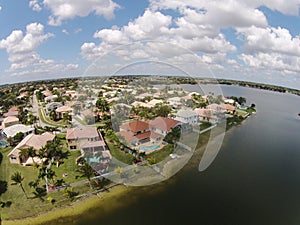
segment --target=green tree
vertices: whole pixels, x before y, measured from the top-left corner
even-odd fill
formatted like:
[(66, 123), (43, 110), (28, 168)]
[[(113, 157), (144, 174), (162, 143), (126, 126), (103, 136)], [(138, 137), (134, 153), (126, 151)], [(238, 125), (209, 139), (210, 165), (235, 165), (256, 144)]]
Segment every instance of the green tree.
[(96, 103), (96, 107), (101, 111), (99, 112), (109, 112), (109, 104), (105, 99), (99, 98)]
[(28, 200), (28, 197), (24, 189), (22, 182), (24, 179), (24, 178), (20, 172), (18, 171), (14, 173), (11, 177), (11, 180), (15, 183), (12, 183), (12, 185), (16, 185), (20, 186), (20, 187)]
[(13, 141), (16, 143), (18, 143), (23, 140), (24, 136), (25, 135), (21, 132), (19, 132), (13, 137)]
[(85, 177), (87, 178), (91, 189), (92, 189), (91, 180), (91, 179), (94, 175), (95, 173), (94, 169), (89, 165), (91, 164), (85, 163), (83, 165), (79, 166), (78, 170), (76, 171), (79, 172), (81, 175), (78, 177)]
[(28, 149), (27, 148), (24, 148), (20, 149), (19, 155), (20, 161), (21, 163), (25, 162), (28, 158), (29, 156)]
[(56, 121), (57, 119), (57, 115), (55, 110), (54, 109), (50, 111), (49, 116), (51, 120)]
[(28, 157), (32, 157), (33, 162), (34, 164), (37, 162), (34, 161), (34, 157), (38, 156), (37, 155), (35, 149), (33, 147), (29, 147), (27, 150)]
[(170, 132), (165, 136), (164, 141), (169, 142), (167, 143), (173, 144), (174, 142), (179, 140), (181, 135), (181, 129), (178, 127), (174, 127), (176, 128), (173, 128), (171, 132)]

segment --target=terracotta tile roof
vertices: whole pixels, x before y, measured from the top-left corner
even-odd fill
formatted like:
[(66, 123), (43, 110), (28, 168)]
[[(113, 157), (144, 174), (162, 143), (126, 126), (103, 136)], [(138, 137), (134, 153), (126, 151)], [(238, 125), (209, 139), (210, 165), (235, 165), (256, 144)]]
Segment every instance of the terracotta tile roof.
[(92, 141), (94, 142), (90, 141), (92, 142), (88, 142), (82, 145), (81, 144), (81, 148), (85, 148), (100, 147), (104, 147), (104, 149), (106, 145), (104, 141)]
[(40, 149), (41, 147), (45, 146), (48, 141), (52, 141), (54, 139), (55, 135), (51, 133), (47, 132), (40, 135), (31, 134), (27, 136), (8, 154), (8, 156), (13, 155), (19, 156), (18, 155), (20, 150), (18, 149), (29, 147), (33, 147), (36, 151)]
[(125, 140), (126, 142), (131, 143), (135, 138), (133, 133), (129, 131), (121, 131), (117, 133), (118, 135), (122, 136)]
[(121, 128), (122, 129), (136, 133), (140, 131), (149, 130), (149, 124), (143, 121), (137, 120), (130, 122), (122, 125)]
[(152, 127), (165, 131), (169, 131), (173, 128), (180, 123), (179, 121), (165, 117), (158, 117), (151, 121), (149, 121), (149, 122), (151, 129)]
[(20, 120), (15, 116), (9, 116), (3, 120), (4, 125), (6, 123), (17, 122)]
[(237, 108), (235, 106), (228, 104), (222, 104), (221, 106), (227, 110), (232, 111), (233, 111)]
[(147, 132), (136, 135), (134, 137), (138, 139), (138, 140), (142, 140), (150, 137), (151, 136), (151, 132), (149, 131), (147, 131)]
[(66, 139), (85, 139), (89, 138), (100, 137), (98, 132), (96, 128), (97, 127), (85, 126), (80, 126), (82, 127), (78, 127), (72, 128), (67, 130)]
[(17, 106), (13, 106), (7, 111), (9, 112), (14, 111), (18, 111), (18, 107)]
[(70, 112), (74, 110), (70, 107), (68, 106), (67, 106), (63, 106), (58, 108), (57, 107), (56, 112)]
[(9, 111), (5, 113), (4, 112), (4, 117), (14, 116), (18, 116), (19, 114), (19, 112), (17, 111)]
[(95, 116), (95, 113), (89, 109), (87, 109), (82, 111), (81, 110), (81, 115), (86, 116), (84, 117), (89, 116)]

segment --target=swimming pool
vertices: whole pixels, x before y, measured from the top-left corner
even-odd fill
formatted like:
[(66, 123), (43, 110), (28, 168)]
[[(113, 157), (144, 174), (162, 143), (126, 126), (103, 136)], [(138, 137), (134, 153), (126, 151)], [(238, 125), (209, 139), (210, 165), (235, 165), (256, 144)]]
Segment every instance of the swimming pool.
[(7, 147), (8, 145), (8, 143), (7, 142), (3, 140), (4, 141), (0, 141), (0, 147), (3, 148)]
[(100, 162), (100, 159), (95, 157), (91, 157), (93, 158), (85, 158), (87, 162), (91, 162), (98, 163)]
[(140, 150), (145, 151), (145, 152), (159, 149), (161, 147), (158, 145), (153, 145), (149, 146), (142, 146), (137, 149)]

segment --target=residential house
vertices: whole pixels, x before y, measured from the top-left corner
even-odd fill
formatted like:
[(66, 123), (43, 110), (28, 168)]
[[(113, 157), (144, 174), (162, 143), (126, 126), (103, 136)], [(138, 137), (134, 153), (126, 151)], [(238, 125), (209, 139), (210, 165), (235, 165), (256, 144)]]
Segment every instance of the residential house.
[(19, 156), (21, 149), (26, 149), (31, 147), (37, 152), (43, 147), (47, 144), (48, 141), (52, 141), (55, 137), (55, 135), (51, 133), (47, 132), (40, 135), (30, 134), (25, 137), (8, 155), (9, 158), (11, 163), (21, 164), (25, 166), (28, 165), (32, 165), (35, 163), (33, 162), (40, 164), (41, 160), (37, 157), (31, 158), (33, 157), (28, 157), (24, 158)]
[(120, 136), (124, 138), (124, 139), (129, 145), (136, 146), (140, 144), (145, 143), (150, 141), (151, 131), (150, 133), (149, 125), (147, 122), (138, 120), (133, 121), (128, 123), (126, 123), (120, 126), (120, 132), (116, 133)]
[(24, 134), (24, 136), (26, 136), (32, 133), (34, 133), (34, 127), (28, 126), (21, 124), (17, 124), (4, 128), (2, 132), (6, 138), (11, 138), (15, 136), (16, 134), (20, 132)]
[(46, 91), (42, 91), (42, 95), (43, 93), (46, 97), (51, 96), (52, 96), (52, 92), (48, 90), (44, 90)]
[(51, 102), (55, 100), (55, 99), (59, 97), (56, 95), (51, 95), (44, 98), (45, 103), (46, 102)]
[(209, 122), (213, 124), (217, 123), (219, 122), (221, 118), (214, 114), (212, 112), (210, 109), (202, 108), (197, 108), (193, 110), (195, 111), (193, 112), (196, 112), (198, 114), (199, 118), (199, 120), (205, 122)]
[(221, 107), (226, 110), (227, 113), (233, 114), (235, 112), (236, 108), (236, 107), (230, 104), (221, 104)]
[(5, 118), (2, 123), (2, 128), (6, 128), (16, 124), (19, 124), (19, 119), (15, 116), (9, 116)]
[(62, 119), (65, 113), (66, 114), (72, 115), (73, 113), (73, 109), (71, 107), (67, 106), (62, 106), (60, 107), (55, 110), (57, 115), (57, 119)]
[(59, 108), (63, 106), (62, 103), (58, 102), (51, 102), (46, 105), (46, 110), (48, 113), (52, 111), (53, 110), (57, 110), (55, 109)]
[(82, 153), (86, 151), (90, 151), (94, 153), (97, 151), (102, 151), (107, 150), (107, 146), (106, 145), (101, 134), (97, 131), (96, 127), (86, 126), (82, 126), (73, 128), (67, 130), (66, 139), (70, 150), (80, 150), (83, 152)]
[(198, 114), (191, 110), (187, 109), (182, 109), (178, 111), (175, 116), (175, 120), (179, 121), (183, 123), (189, 124), (190, 125), (194, 125), (198, 124)]
[(170, 106), (174, 108), (176, 108), (182, 105), (181, 98), (179, 97), (171, 97), (173, 98), (168, 98), (167, 101), (168, 101)]
[(17, 106), (13, 106), (7, 111), (9, 112), (4, 113), (4, 117), (14, 116), (18, 116), (19, 114), (18, 107)]
[(157, 134), (159, 134), (163, 136), (167, 135), (173, 128), (178, 127), (180, 126), (181, 122), (170, 118), (164, 117), (157, 117), (153, 120), (149, 121), (149, 125), (151, 132), (153, 132)]

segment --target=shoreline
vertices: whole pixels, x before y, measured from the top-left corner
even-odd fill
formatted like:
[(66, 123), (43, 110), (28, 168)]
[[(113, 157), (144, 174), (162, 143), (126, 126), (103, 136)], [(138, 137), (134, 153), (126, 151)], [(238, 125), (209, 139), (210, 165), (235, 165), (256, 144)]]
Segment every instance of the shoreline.
[[(74, 224), (74, 222), (78, 221), (79, 217), (88, 211), (105, 205), (108, 201), (121, 198), (133, 189), (133, 187), (122, 185), (117, 185), (110, 188), (108, 192), (100, 192), (81, 199), (78, 199), (77, 201), (70, 204), (55, 208), (49, 211), (43, 212), (34, 216), (29, 217), (20, 219), (2, 220), (2, 224), (0, 222), (0, 225), (36, 225), (51, 224), (52, 220), (56, 222), (52, 223), (56, 225), (58, 220), (62, 218), (71, 222), (66, 224)], [(206, 148), (206, 143), (205, 145), (200, 147), (201, 148), (196, 149), (188, 164), (181, 169), (186, 169), (186, 166), (190, 167), (194, 165), (199, 163), (199, 157), (200, 161)], [(227, 130), (225, 131), (225, 135), (229, 134), (247, 120), (246, 118), (237, 126), (232, 126)], [(119, 207), (119, 205), (110, 205), (111, 209)], [(173, 180), (177, 173), (174, 176), (170, 177)], [(100, 193), (100, 198), (98, 195)], [(71, 220), (67, 220), (70, 218)]]
[(9, 220), (2, 220), (2, 225), (29, 225), (46, 224), (54, 220), (57, 220), (64, 216), (64, 218), (71, 217), (75, 219), (83, 214), (87, 211), (94, 208), (100, 204), (104, 204), (113, 198), (120, 197), (129, 192), (130, 192), (130, 188), (123, 185), (113, 186), (108, 192), (101, 192), (100, 195), (92, 195), (87, 197), (83, 199), (80, 199), (73, 203), (69, 205), (67, 205), (57, 208), (51, 210), (43, 213), (41, 213), (35, 216), (29, 217), (23, 219)]

